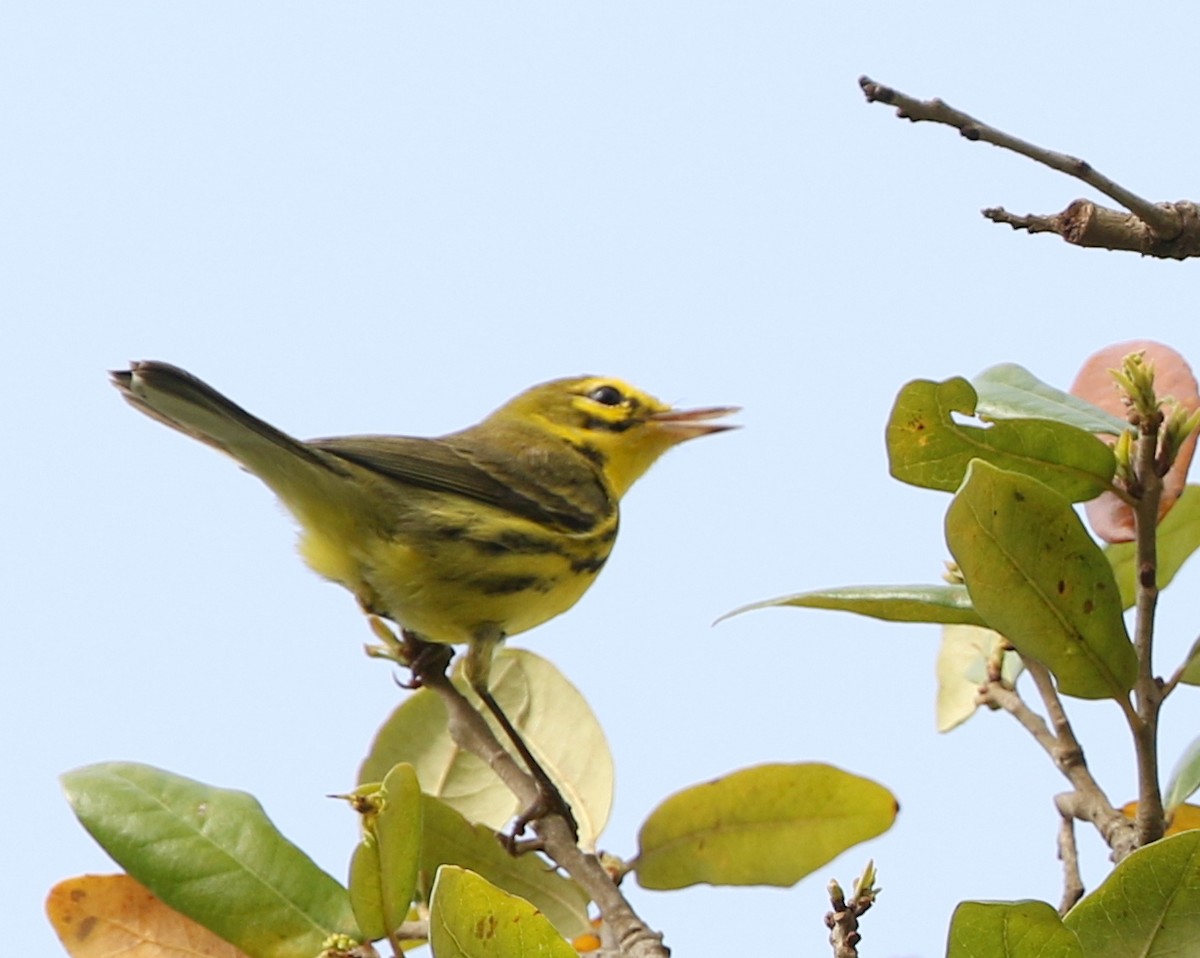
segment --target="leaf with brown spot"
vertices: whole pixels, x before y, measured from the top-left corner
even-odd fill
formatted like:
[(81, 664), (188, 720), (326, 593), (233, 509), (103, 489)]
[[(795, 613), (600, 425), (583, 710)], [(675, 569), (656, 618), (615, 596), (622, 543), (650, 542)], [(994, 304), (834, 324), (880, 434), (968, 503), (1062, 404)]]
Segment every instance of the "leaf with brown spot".
[(46, 902), (47, 915), (66, 951), (75, 958), (109, 958), (114, 955), (130, 958), (185, 958), (246, 958), (244, 953), (195, 922), (170, 908), (127, 874), (87, 875), (65, 880), (52, 887)]
[(962, 573), (973, 605), (989, 626), (1006, 637), (1025, 659), (1038, 659), (1052, 671), (1062, 693), (1081, 698), (1125, 697), (1137, 677), (1137, 659), (1124, 624), (1119, 594), (1110, 565), (1065, 498), (1036, 480), (975, 460), (947, 513), (945, 524), (948, 545)]
[(1069, 424), (1042, 418), (1009, 419), (978, 426), (960, 422), (961, 417), (976, 415), (977, 392), (968, 380), (958, 377), (940, 383), (922, 380), (911, 381), (899, 392), (888, 421), (885, 435), (891, 475), (901, 481), (922, 487), (952, 492), (959, 488), (970, 462), (979, 458), (999, 467), (1039, 479), (1072, 501), (1091, 500), (1110, 485), (1116, 462), (1110, 450), (1093, 435)]
[(435, 958), (577, 958), (577, 953), (540, 911), (524, 899), (504, 891), (472, 871), (454, 865), (443, 865), (437, 872), (430, 903), (430, 944)]

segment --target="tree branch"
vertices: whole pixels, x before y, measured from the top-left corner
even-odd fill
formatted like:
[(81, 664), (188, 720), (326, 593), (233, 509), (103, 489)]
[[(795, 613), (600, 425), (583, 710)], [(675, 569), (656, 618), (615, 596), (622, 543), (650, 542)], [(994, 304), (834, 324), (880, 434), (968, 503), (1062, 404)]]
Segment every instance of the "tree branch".
[(858, 82), (868, 101), (896, 106), (898, 116), (916, 122), (928, 121), (955, 127), (967, 140), (987, 142), (1027, 157), (1047, 167), (1081, 180), (1127, 209), (1127, 213), (1099, 206), (1088, 200), (1078, 199), (1060, 214), (1017, 216), (999, 207), (985, 209), (982, 214), (993, 221), (1031, 232), (1054, 232), (1073, 245), (1131, 251), (1161, 258), (1184, 259), (1200, 255), (1200, 209), (1194, 202), (1152, 203), (1099, 172), (1085, 160), (1029, 143), (953, 108), (940, 99), (920, 100), (861, 76)]
[(1137, 719), (1132, 727), (1138, 771), (1139, 799), (1136, 819), (1139, 846), (1162, 838), (1165, 828), (1165, 818), (1158, 775), (1157, 741), (1158, 721), (1164, 691), (1153, 673), (1153, 635), (1158, 594), (1157, 577), (1157, 524), (1163, 484), (1158, 468), (1159, 438), (1163, 415), (1156, 409), (1152, 414), (1139, 416), (1135, 471), (1139, 494), (1135, 504), (1137, 589), (1134, 640), (1140, 671), (1134, 687)]
[(880, 890), (875, 887), (876, 870), (873, 861), (867, 864), (862, 875), (855, 881), (853, 894), (848, 903), (840, 884), (835, 880), (830, 881), (828, 887), (832, 909), (825, 917), (826, 927), (830, 929), (829, 941), (833, 948), (833, 958), (858, 958), (857, 946), (861, 939), (859, 931), (859, 919), (874, 903)]
[[(585, 852), (576, 843), (568, 823), (560, 814), (549, 814), (531, 824), (540, 839), (539, 848), (584, 889), (596, 904), (604, 921), (611, 929), (623, 954), (633, 958), (667, 958), (669, 951), (662, 943), (662, 936), (641, 920), (596, 856)], [(483, 717), (451, 682), (446, 672), (448, 657), (422, 660), (419, 656), (412, 664), (415, 680), (439, 696), (447, 711), (449, 732), (457, 745), (482, 759), (527, 808), (539, 797), (537, 783), (500, 743)]]
[[(1058, 855), (1063, 864), (1063, 894), (1059, 908), (1060, 915), (1064, 915), (1077, 903), (1084, 893), (1084, 887), (1079, 867), (1074, 825), (1075, 817), (1069, 810), (1069, 801), (1066, 808), (1060, 805), (1059, 810), (1062, 817), (1058, 842)], [(1059, 798), (1071, 796), (1056, 796), (1056, 806)]]
[(989, 681), (980, 688), (979, 703), (998, 707), (1014, 716), (1044, 749), (1075, 791), (1057, 797), (1056, 805), (1061, 813), (1093, 824), (1111, 849), (1113, 860), (1120, 861), (1137, 847), (1134, 825), (1112, 804), (1089, 770), (1083, 750), (1074, 735), (1048, 670), (1036, 660), (1025, 660), (1025, 668), (1039, 689), (1057, 731), (1052, 731), (1043, 717), (1034, 712), (1017, 692), (997, 681)]

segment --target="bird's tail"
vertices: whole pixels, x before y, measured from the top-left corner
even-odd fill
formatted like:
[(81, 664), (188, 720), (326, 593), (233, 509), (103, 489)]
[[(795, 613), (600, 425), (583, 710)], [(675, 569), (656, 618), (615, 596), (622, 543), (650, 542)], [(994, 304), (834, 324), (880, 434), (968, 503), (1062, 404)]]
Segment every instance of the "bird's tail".
[(110, 373), (113, 382), (127, 402), (141, 412), (232, 457), (266, 483), (291, 507), (301, 506), (304, 499), (322, 487), (345, 487), (346, 469), (336, 458), (290, 436), (251, 414), (199, 379), (182, 369), (164, 362), (144, 361), (132, 363), (129, 369)]

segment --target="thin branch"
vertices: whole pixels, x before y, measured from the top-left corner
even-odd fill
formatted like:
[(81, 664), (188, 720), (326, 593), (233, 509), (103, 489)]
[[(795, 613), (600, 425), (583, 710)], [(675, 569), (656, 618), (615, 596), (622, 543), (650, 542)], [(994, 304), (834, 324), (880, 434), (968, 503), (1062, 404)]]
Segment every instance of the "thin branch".
[(1134, 640), (1139, 666), (1139, 673), (1134, 689), (1138, 721), (1132, 725), (1138, 772), (1139, 793), (1137, 823), (1139, 846), (1162, 838), (1166, 824), (1158, 775), (1157, 739), (1158, 721), (1164, 690), (1153, 673), (1153, 633), (1158, 595), (1157, 576), (1157, 523), (1163, 485), (1157, 462), (1162, 413), (1157, 412), (1140, 417), (1135, 470), (1140, 495), (1135, 505), (1137, 589)]
[(1058, 744), (1058, 740), (1042, 717), (1030, 709), (1018, 692), (997, 681), (990, 681), (981, 687), (978, 698), (979, 704), (997, 707), (1009, 713), (1029, 732), (1050, 756), (1054, 757)]
[(1200, 637), (1190, 647), (1188, 654), (1164, 684), (1161, 691), (1161, 696), (1164, 701), (1171, 694), (1182, 681), (1195, 653), (1200, 646)]
[(1065, 915), (1079, 900), (1085, 891), (1080, 872), (1074, 826), (1075, 816), (1062, 807), (1058, 807), (1062, 818), (1060, 825), (1058, 844), (1058, 855), (1063, 864), (1063, 894), (1059, 908), (1060, 915)]
[[(662, 936), (641, 920), (596, 856), (585, 852), (577, 845), (568, 822), (560, 814), (548, 814), (531, 825), (538, 835), (540, 849), (582, 887), (596, 904), (604, 921), (612, 930), (623, 954), (633, 958), (667, 958), (669, 951), (662, 943)], [(447, 710), (449, 731), (456, 744), (483, 760), (526, 807), (538, 799), (538, 786), (534, 779), (499, 742), (483, 717), (451, 682), (445, 670), (448, 659), (427, 662), (413, 662), (414, 679), (438, 695)]]
[(1099, 206), (1087, 200), (1077, 200), (1060, 214), (1016, 216), (999, 207), (983, 210), (985, 218), (1031, 232), (1054, 232), (1074, 245), (1133, 251), (1163, 258), (1182, 259), (1200, 255), (1200, 207), (1189, 201), (1156, 204), (1132, 192), (1100, 172), (1085, 160), (1027, 142), (946, 104), (942, 99), (920, 100), (863, 76), (858, 81), (868, 101), (896, 106), (898, 116), (916, 122), (926, 121), (952, 126), (969, 140), (986, 142), (1027, 157), (1047, 167), (1080, 180), (1126, 208), (1127, 213)]
[(997, 681), (989, 681), (980, 688), (979, 704), (996, 706), (1013, 715), (1043, 748), (1075, 790), (1055, 800), (1060, 812), (1092, 823), (1112, 850), (1114, 860), (1121, 860), (1137, 847), (1133, 824), (1113, 806), (1088, 769), (1084, 752), (1075, 737), (1061, 705), (1048, 670), (1035, 660), (1026, 660), (1025, 667), (1040, 690), (1059, 732), (1052, 731), (1043, 717), (1034, 712), (1016, 691)]
[(855, 883), (852, 897), (848, 902), (839, 883), (835, 879), (829, 882), (828, 888), (832, 909), (825, 917), (825, 923), (830, 932), (829, 938), (834, 958), (858, 958), (857, 944), (862, 940), (859, 930), (859, 918), (872, 907), (880, 891), (874, 884), (876, 876), (874, 862), (868, 862), (863, 874)]

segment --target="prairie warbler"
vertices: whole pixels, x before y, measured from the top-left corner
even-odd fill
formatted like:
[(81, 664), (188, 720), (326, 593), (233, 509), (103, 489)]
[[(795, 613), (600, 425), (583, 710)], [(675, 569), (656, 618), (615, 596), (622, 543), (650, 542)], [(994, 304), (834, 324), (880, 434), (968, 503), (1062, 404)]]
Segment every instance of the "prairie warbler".
[(736, 410), (730, 406), (678, 411), (619, 380), (590, 376), (553, 380), (523, 392), (474, 426), (439, 438), (364, 436), (298, 441), (255, 417), (200, 380), (173, 365), (149, 360), (110, 375), (125, 399), (138, 410), (231, 456), (273, 490), (302, 526), (300, 552), (315, 572), (348, 588), (366, 612), (394, 620), (404, 631), (430, 642), (469, 645), (467, 676), (475, 688), (485, 690), (492, 651), (504, 638), (536, 626), (573, 606), (595, 579), (611, 552), (618, 528), (618, 500), (664, 451), (682, 441), (733, 427), (710, 421)]

